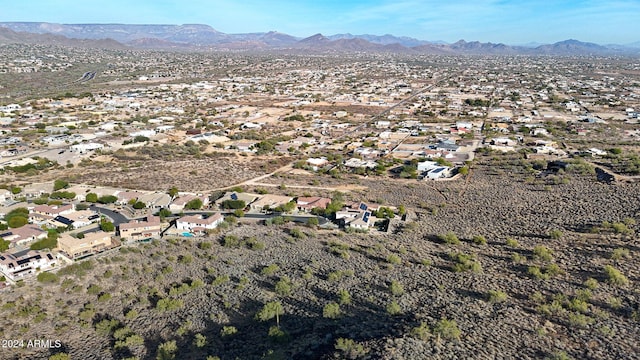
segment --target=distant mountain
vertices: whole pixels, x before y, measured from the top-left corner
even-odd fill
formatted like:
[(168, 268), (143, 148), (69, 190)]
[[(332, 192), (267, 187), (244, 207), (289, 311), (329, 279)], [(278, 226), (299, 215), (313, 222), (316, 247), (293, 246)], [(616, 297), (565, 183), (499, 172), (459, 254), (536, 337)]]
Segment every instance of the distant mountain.
[(361, 35), (353, 35), (348, 33), (346, 34), (339, 34), (328, 36), (329, 40), (350, 39), (362, 39), (375, 44), (386, 45), (399, 44), (405, 47), (413, 47), (431, 43), (429, 42), (409, 37), (398, 37), (388, 34), (382, 36), (365, 34)]
[(594, 43), (584, 42), (572, 39), (567, 40), (548, 45), (542, 45), (535, 48), (535, 52), (539, 54), (564, 55), (575, 55), (598, 54), (606, 54), (613, 53), (614, 50)]
[(0, 44), (10, 44), (14, 43), (33, 44), (43, 44), (74, 47), (94, 48), (117, 49), (123, 49), (127, 46), (111, 39), (90, 40), (88, 39), (71, 39), (63, 36), (50, 34), (47, 33), (43, 34), (24, 32), (18, 32), (4, 27), (0, 27)]
[(205, 45), (217, 43), (227, 39), (228, 35), (220, 32), (207, 25), (192, 24), (182, 25), (136, 25), (114, 24), (59, 24), (36, 22), (5, 22), (0, 25), (18, 31), (43, 34), (47, 33), (65, 36), (69, 38), (84, 39), (103, 39), (110, 38), (122, 43), (127, 43), (136, 40), (148, 38), (152, 38), (179, 43), (186, 43), (194, 45)]
[(441, 41), (431, 42), (403, 36), (365, 34), (361, 35), (339, 34), (328, 36), (318, 34), (302, 39), (275, 31), (263, 33), (228, 34), (216, 30), (210, 26), (197, 24), (173, 25), (84, 24), (62, 24), (39, 22), (0, 22), (0, 43), (14, 42), (67, 44), (71, 46), (112, 47), (128, 47), (146, 49), (206, 50), (217, 49), (254, 50), (268, 50), (273, 49), (321, 52), (321, 51), (411, 53), (437, 54), (502, 55), (597, 55), (640, 54), (640, 42), (627, 45), (609, 45), (605, 46), (571, 39), (551, 44), (542, 45), (531, 43), (520, 46), (511, 46), (500, 43), (486, 43), (475, 41), (468, 42), (463, 40), (450, 44)]
[(319, 33), (318, 33), (303, 39), (296, 43), (300, 46), (318, 46), (325, 45), (331, 42), (331, 40), (323, 35)]
[(633, 43), (627, 44), (626, 43), (626, 47), (633, 48), (640, 48), (640, 41), (638, 41)]

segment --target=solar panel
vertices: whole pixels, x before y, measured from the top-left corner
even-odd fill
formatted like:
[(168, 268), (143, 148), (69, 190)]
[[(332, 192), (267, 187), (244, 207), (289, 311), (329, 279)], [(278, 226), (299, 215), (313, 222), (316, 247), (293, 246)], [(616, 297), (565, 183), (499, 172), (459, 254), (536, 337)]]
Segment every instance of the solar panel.
[(369, 220), (370, 214), (370, 212), (365, 212), (363, 217), (363, 221), (366, 222), (370, 221)]
[(70, 225), (73, 224), (73, 221), (65, 217), (61, 216), (57, 216), (54, 220), (64, 224), (66, 225)]
[(232, 200), (238, 200), (238, 197), (236, 193), (232, 193), (231, 196), (230, 196)]
[(367, 210), (368, 206), (366, 205), (367, 204), (361, 203), (359, 207), (361, 210)]

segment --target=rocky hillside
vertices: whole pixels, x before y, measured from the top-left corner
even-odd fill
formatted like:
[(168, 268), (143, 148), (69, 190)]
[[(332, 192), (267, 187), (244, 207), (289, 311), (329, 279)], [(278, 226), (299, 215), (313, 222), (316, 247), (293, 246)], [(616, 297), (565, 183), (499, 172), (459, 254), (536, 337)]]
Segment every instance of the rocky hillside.
[(225, 229), (204, 239), (168, 239), (125, 249), (66, 268), (47, 282), (32, 282), (1, 294), (2, 338), (34, 338), (61, 339), (63, 347), (51, 350), (29, 349), (2, 351), (2, 359), (44, 358), (59, 351), (80, 359), (206, 359), (341, 359), (345, 358), (404, 359), (518, 358), (523, 359), (629, 359), (639, 353), (640, 323), (640, 266), (637, 233), (640, 184), (609, 184), (597, 182), (594, 175), (571, 172), (533, 179), (516, 163), (491, 164), (479, 162), (465, 181), (419, 183), (391, 189), (382, 182), (366, 183), (370, 196), (386, 203), (405, 204), (409, 210), (407, 221), (393, 219), (391, 233), (363, 234), (327, 231), (290, 223), (269, 225), (230, 222)]

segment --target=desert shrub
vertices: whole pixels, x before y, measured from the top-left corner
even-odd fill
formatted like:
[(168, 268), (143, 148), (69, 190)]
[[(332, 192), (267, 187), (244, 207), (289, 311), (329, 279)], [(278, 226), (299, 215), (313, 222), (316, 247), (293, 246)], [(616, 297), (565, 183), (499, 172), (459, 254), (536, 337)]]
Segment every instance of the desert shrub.
[(194, 336), (193, 345), (198, 348), (201, 348), (207, 345), (207, 340), (206, 336), (199, 333), (196, 333)]
[(487, 301), (491, 303), (500, 303), (505, 301), (508, 299), (508, 295), (505, 292), (497, 290), (489, 290), (487, 294)]
[(233, 326), (223, 326), (223, 327), (220, 332), (220, 335), (223, 337), (234, 335), (238, 332), (237, 328)]
[(442, 319), (437, 322), (433, 330), (433, 332), (438, 338), (442, 338), (446, 340), (459, 340), (461, 335), (461, 331), (459, 329), (455, 320)]
[(280, 279), (275, 285), (275, 292), (279, 295), (283, 296), (287, 296), (291, 294), (292, 289), (292, 285), (291, 280), (287, 277), (285, 276)]
[(396, 254), (390, 254), (387, 258), (387, 262), (394, 265), (398, 265), (401, 264), (402, 261), (400, 257)]
[(460, 244), (460, 241), (455, 233), (451, 231), (450, 231), (445, 234), (438, 235), (438, 238), (442, 241), (447, 244), (455, 245)]
[(327, 304), (326, 304), (323, 309), (323, 316), (324, 318), (335, 319), (339, 318), (341, 315), (341, 311), (340, 306), (338, 303), (332, 302)]
[(396, 301), (391, 301), (386, 307), (386, 312), (390, 315), (398, 315), (402, 313), (402, 310), (400, 306)]
[(421, 340), (426, 341), (432, 336), (431, 330), (430, 329), (426, 323), (422, 322), (420, 325), (411, 329), (410, 334), (413, 337)]
[(481, 265), (472, 255), (461, 253), (450, 253), (449, 257), (454, 263), (452, 267), (452, 271), (457, 272), (466, 272), (468, 271), (476, 273), (482, 271)]
[(472, 240), (475, 244), (480, 245), (486, 245), (487, 243), (487, 241), (485, 237), (481, 235), (475, 235)]
[(265, 267), (261, 270), (261, 275), (269, 276), (273, 275), (280, 270), (280, 268), (277, 264), (273, 263), (275, 264), (271, 264)]
[(561, 230), (557, 229), (553, 229), (549, 231), (548, 236), (552, 239), (556, 240), (561, 238), (563, 234)]
[(338, 338), (335, 345), (335, 349), (341, 351), (342, 355), (348, 359), (355, 359), (364, 356), (366, 352), (363, 346), (357, 343), (352, 339)]
[(395, 296), (399, 296), (403, 294), (404, 292), (404, 290), (403, 285), (396, 281), (392, 281), (389, 286), (389, 291)]
[(608, 282), (614, 285), (619, 285), (621, 286), (626, 285), (630, 282), (629, 281), (621, 272), (610, 265), (607, 265), (604, 267), (604, 271), (607, 277)]
[(594, 290), (598, 288), (599, 284), (597, 280), (593, 278), (589, 278), (584, 282), (584, 286), (591, 290)]
[(340, 289), (338, 292), (339, 304), (343, 304), (342, 305), (351, 303), (351, 297), (350, 293), (346, 290), (344, 289)]
[(544, 262), (549, 262), (553, 260), (552, 253), (550, 249), (544, 246), (540, 245), (536, 246), (533, 251), (534, 255), (534, 256), (537, 260), (546, 261)]
[(268, 332), (268, 335), (272, 342), (280, 343), (285, 343), (289, 341), (289, 335), (283, 330), (276, 326), (271, 326)]
[(510, 247), (515, 248), (519, 247), (519, 244), (517, 240), (513, 238), (507, 238), (506, 241), (506, 245)]
[(615, 249), (614, 249), (611, 255), (611, 259), (614, 260), (621, 260), (626, 258), (630, 258), (630, 252), (628, 249), (622, 248), (617, 248)]
[(38, 282), (47, 283), (57, 283), (59, 279), (59, 278), (55, 273), (47, 272), (42, 272), (37, 275), (37, 280)]

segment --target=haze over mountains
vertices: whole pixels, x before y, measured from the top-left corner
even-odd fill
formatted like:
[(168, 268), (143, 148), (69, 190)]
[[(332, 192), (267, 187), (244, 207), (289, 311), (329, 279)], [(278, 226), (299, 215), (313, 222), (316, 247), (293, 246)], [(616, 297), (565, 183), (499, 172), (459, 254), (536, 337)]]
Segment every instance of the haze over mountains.
[(0, 22), (0, 43), (41, 43), (90, 47), (154, 49), (180, 49), (184, 50), (221, 49), (254, 50), (285, 49), (310, 52), (341, 51), (441, 54), (516, 55), (615, 55), (640, 54), (640, 42), (624, 45), (602, 45), (574, 40), (567, 40), (551, 44), (540, 44), (532, 43), (520, 46), (514, 46), (497, 43), (468, 42), (463, 40), (450, 44), (440, 41), (426, 41), (404, 36), (335, 34), (330, 36), (318, 34), (303, 39), (275, 31), (261, 33), (227, 34), (216, 30), (210, 26), (198, 24), (172, 25), (85, 24), (63, 24), (40, 22)]

